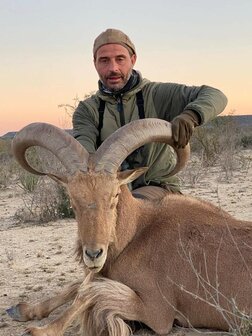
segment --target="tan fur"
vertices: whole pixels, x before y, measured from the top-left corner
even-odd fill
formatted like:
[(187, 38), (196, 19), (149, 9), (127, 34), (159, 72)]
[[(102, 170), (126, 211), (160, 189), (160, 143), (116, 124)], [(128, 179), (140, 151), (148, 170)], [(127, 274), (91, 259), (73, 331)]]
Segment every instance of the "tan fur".
[[(232, 299), (234, 298), (238, 308), (250, 315), (251, 308), (252, 272), (251, 252), (252, 242), (252, 226), (251, 222), (238, 221), (222, 210), (206, 202), (179, 195), (169, 195), (160, 201), (152, 202), (134, 199), (126, 186), (122, 186), (120, 198), (117, 207), (110, 210), (117, 212), (111, 217), (117, 220), (109, 222), (111, 232), (115, 232), (116, 239), (108, 239), (110, 242), (107, 259), (100, 273), (106, 277), (122, 282), (137, 292), (142, 301), (138, 308), (145, 313), (137, 319), (146, 324), (155, 331), (162, 334), (169, 331), (175, 319), (183, 326), (205, 327), (226, 330), (236, 321), (237, 317), (232, 315)], [(104, 197), (104, 185), (107, 194), (112, 189), (117, 181), (109, 178), (109, 184), (101, 181), (103, 177), (99, 176), (100, 184), (85, 197), (97, 198)], [(75, 201), (75, 189), (68, 186), (68, 190), (73, 202)], [(83, 220), (77, 224), (88, 229)], [(121, 299), (117, 292), (119, 302), (124, 305), (126, 301)], [(96, 201), (104, 203), (104, 198)], [(222, 312), (218, 311), (218, 306), (222, 307)], [(80, 246), (78, 255), (82, 255)], [(102, 225), (107, 226), (106, 219)], [(81, 194), (85, 199), (84, 190)], [(111, 204), (106, 200), (107, 207)], [(120, 335), (120, 330), (114, 335)], [(107, 176), (103, 174), (105, 181)]]
[[(61, 335), (70, 323), (79, 318), (83, 336), (129, 336), (130, 331), (127, 321), (138, 321), (145, 324), (159, 334), (165, 334), (171, 330), (174, 321), (185, 327), (192, 326), (227, 330), (240, 319), (234, 313), (234, 302), (239, 311), (249, 315), (252, 311), (252, 222), (241, 221), (237, 220), (222, 210), (208, 203), (181, 195), (167, 195), (164, 199), (151, 202), (134, 198), (126, 186), (130, 178), (130, 173), (120, 173), (112, 175), (90, 171), (86, 174), (79, 172), (69, 179), (66, 185), (77, 219), (79, 236), (77, 249), (79, 258), (83, 260), (87, 272), (91, 272), (81, 286), (71, 307), (57, 320), (43, 328), (29, 328), (32, 336)], [(101, 248), (105, 257), (99, 255), (94, 262), (85, 256), (85, 249), (93, 251)]]

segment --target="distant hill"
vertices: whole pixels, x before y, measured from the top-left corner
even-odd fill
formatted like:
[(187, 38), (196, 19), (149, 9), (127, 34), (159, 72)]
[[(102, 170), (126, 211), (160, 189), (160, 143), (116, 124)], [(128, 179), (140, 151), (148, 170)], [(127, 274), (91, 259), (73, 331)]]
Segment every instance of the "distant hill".
[[(250, 115), (241, 115), (223, 116), (218, 116), (218, 118), (232, 118), (238, 127), (244, 128), (251, 127), (252, 129), (252, 114)], [(11, 131), (0, 137), (0, 139), (6, 139), (4, 140), (12, 139), (15, 135), (18, 132), (12, 131)], [(64, 130), (71, 134), (73, 130), (69, 129)]]
[(238, 115), (226, 116), (222, 116), (218, 118), (229, 118), (231, 117), (237, 125), (239, 127), (252, 127), (252, 114), (250, 115)]
[[(13, 139), (17, 132), (16, 131), (13, 131), (9, 132), (0, 137), (0, 139), (7, 140)], [(70, 134), (72, 134), (72, 129), (66, 129), (64, 130)]]
[(2, 136), (1, 135), (1, 139), (11, 139), (15, 136), (16, 132), (12, 131), (13, 132), (9, 132)]

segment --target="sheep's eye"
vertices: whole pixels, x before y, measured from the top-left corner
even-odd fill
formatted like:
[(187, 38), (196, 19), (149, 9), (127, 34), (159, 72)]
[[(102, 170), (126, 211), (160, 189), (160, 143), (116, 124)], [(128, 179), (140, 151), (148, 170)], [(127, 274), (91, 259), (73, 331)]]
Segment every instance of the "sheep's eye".
[(114, 195), (114, 199), (117, 199), (119, 195), (119, 193), (118, 193)]

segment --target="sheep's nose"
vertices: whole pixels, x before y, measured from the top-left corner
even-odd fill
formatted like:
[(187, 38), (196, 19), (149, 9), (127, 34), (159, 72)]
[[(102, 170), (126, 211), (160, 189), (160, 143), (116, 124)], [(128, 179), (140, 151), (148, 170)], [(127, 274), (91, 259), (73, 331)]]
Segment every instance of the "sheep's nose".
[(103, 251), (102, 249), (93, 250), (87, 249), (86, 248), (85, 253), (88, 257), (88, 258), (92, 260), (97, 259), (102, 255)]

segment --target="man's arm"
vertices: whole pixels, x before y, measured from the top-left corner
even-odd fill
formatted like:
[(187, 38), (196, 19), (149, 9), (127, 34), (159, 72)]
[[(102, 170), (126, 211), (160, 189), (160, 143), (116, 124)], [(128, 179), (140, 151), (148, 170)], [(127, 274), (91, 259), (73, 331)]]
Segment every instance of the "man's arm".
[(80, 102), (78, 106), (73, 115), (72, 121), (73, 127), (73, 134), (74, 138), (80, 142), (85, 148), (89, 153), (94, 153), (96, 150), (96, 141), (98, 134), (98, 130), (95, 123), (95, 118), (93, 113), (93, 116), (87, 105), (82, 102)]
[(186, 110), (191, 110), (197, 113), (199, 117), (199, 124), (201, 125), (213, 119), (224, 110), (227, 104), (227, 98), (220, 90), (206, 85), (198, 86), (189, 86), (171, 83), (160, 83), (156, 89), (153, 96), (154, 102), (157, 112), (160, 117), (170, 121), (182, 113)]
[(224, 111), (227, 104), (227, 97), (219, 90), (212, 87), (207, 86), (203, 85), (200, 89), (195, 99), (191, 101), (185, 106), (185, 110), (192, 110), (196, 112), (200, 115), (200, 123), (201, 125), (215, 118), (219, 114)]
[(189, 141), (193, 133), (194, 128), (207, 122), (207, 121), (211, 120), (225, 109), (227, 102), (227, 97), (219, 90), (208, 86), (194, 87), (189, 87), (184, 85), (174, 84), (160, 84), (159, 89), (156, 90), (154, 100), (156, 109), (159, 116), (171, 122), (173, 138), (175, 145), (179, 148), (185, 147)]

